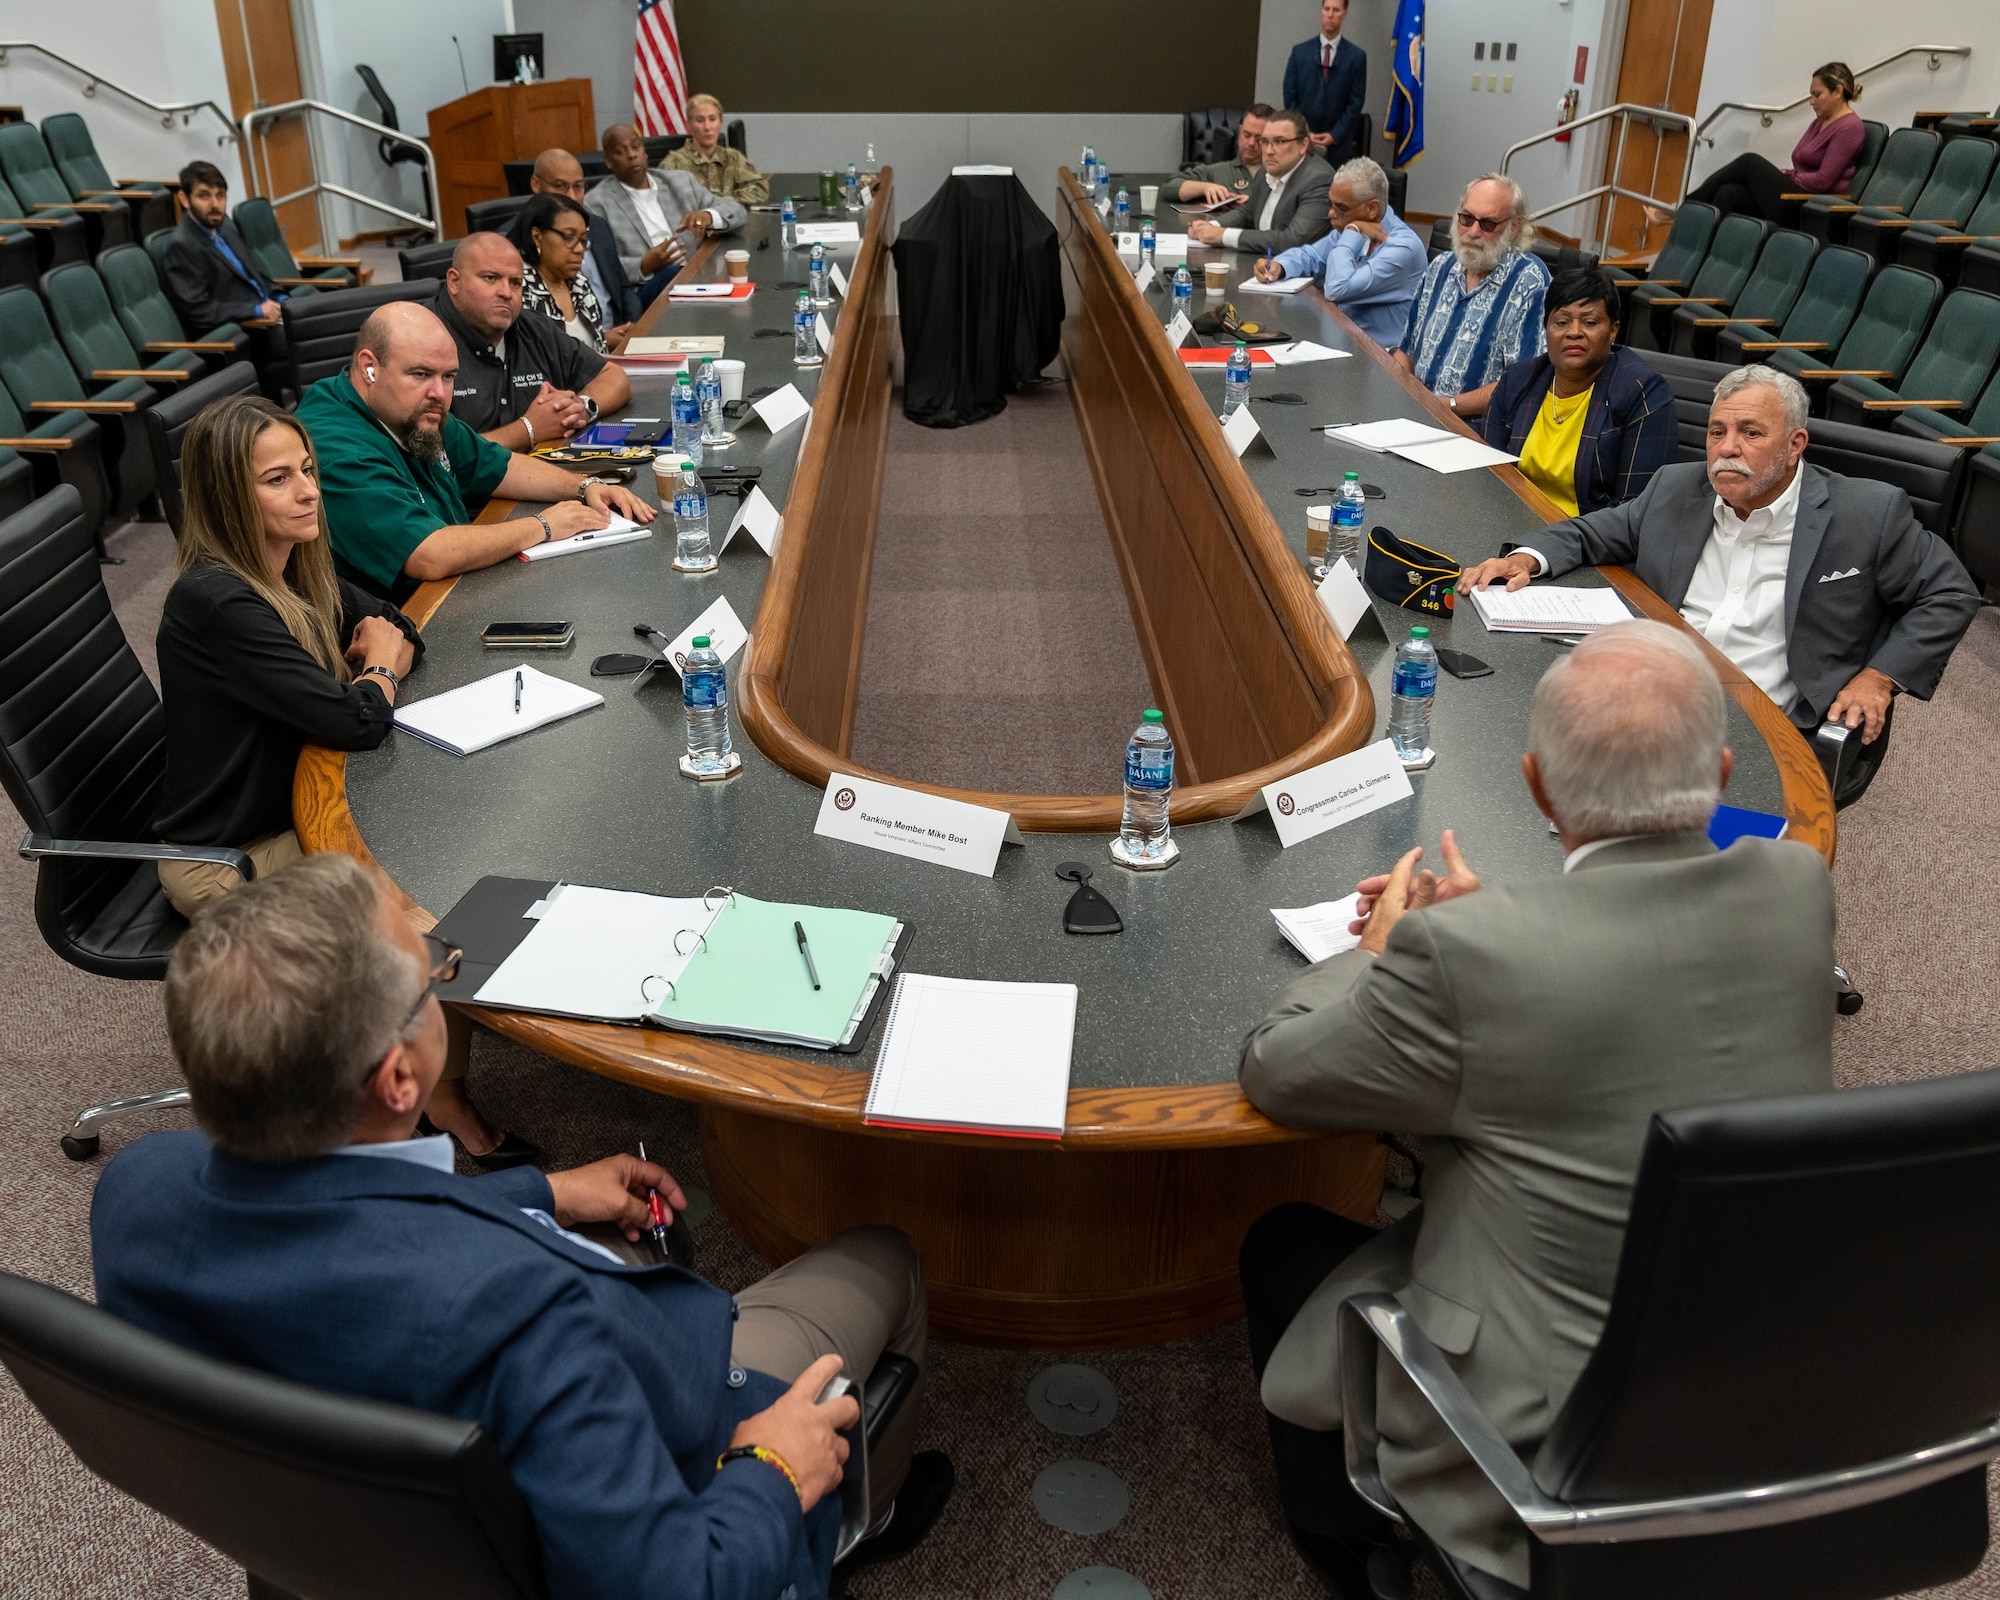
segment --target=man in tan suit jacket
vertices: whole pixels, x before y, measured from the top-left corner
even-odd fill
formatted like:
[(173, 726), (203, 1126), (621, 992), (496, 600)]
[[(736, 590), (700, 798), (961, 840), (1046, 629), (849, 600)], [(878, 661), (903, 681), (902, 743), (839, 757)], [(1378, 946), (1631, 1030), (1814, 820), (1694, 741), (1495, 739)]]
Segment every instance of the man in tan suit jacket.
[[(1287, 1515), (1302, 1553), (1336, 1592), (1362, 1600), (1385, 1589), (1386, 1527), (1345, 1482), (1336, 1345), (1338, 1306), (1363, 1290), (1395, 1293), (1515, 1448), (1530, 1461), (1602, 1332), (1646, 1127), (1654, 1111), (1751, 1096), (1831, 1090), (1834, 896), (1824, 860), (1804, 844), (1745, 839), (1718, 853), (1704, 829), (1729, 772), (1723, 690), (1689, 637), (1657, 622), (1627, 622), (1587, 640), (1550, 669), (1536, 690), (1524, 775), (1538, 806), (1557, 823), (1566, 857), (1562, 876), (1485, 889), (1444, 834), (1445, 877), (1415, 870), (1420, 850), (1362, 886), (1362, 946), (1311, 968), (1290, 984), (1244, 1044), (1239, 1077), (1250, 1101), (1286, 1126), (1392, 1130), (1425, 1137), (1423, 1205), (1380, 1235), (1309, 1205), (1284, 1206), (1258, 1222), (1243, 1249), (1244, 1293)], [(1384, 1360), (1378, 1378), (1381, 1475), (1402, 1509), (1453, 1557), (1520, 1586), (1528, 1584), (1528, 1536), (1398, 1367)]]

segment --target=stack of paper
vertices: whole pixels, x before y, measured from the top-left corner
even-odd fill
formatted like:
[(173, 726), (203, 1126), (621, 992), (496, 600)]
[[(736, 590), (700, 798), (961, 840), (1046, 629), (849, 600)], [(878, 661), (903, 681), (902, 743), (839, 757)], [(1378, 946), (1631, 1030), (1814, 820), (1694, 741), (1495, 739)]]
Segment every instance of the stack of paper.
[(1446, 430), (1414, 420), (1397, 418), (1383, 421), (1329, 428), (1325, 430), (1327, 437), (1376, 453), (1382, 453), (1405, 446), (1450, 439), (1456, 436)]
[(538, 922), (473, 996), (480, 1003), (507, 1008), (614, 1021), (638, 1021), (678, 980), (716, 914), (702, 898), (682, 899), (569, 884), (559, 885), (542, 903)]
[(1302, 340), (1288, 344), (1265, 347), (1278, 365), (1303, 364), (1325, 360), (1350, 358), (1352, 352), (1333, 349), (1309, 340)]
[(1282, 934), (1310, 962), (1316, 963), (1358, 946), (1361, 936), (1347, 931), (1357, 914), (1359, 897), (1357, 892), (1337, 901), (1296, 909), (1272, 909), (1272, 914)]
[[(461, 757), (604, 703), (600, 694), (523, 665), (394, 710), (396, 726)], [(517, 674), (520, 682), (518, 711), (516, 684)]]
[(1324, 429), (1328, 437), (1378, 453), (1392, 453), (1437, 472), (1448, 473), (1510, 462), (1517, 458), (1473, 438), (1412, 419), (1389, 419), (1383, 421)]
[(1059, 1138), (1064, 1129), (1078, 990), (1075, 985), (965, 980), (905, 973), (898, 977), (863, 1116), (871, 1124)]
[(1578, 588), (1535, 583), (1510, 592), (1498, 583), (1469, 591), (1470, 601), (1489, 631), (1575, 634), (1590, 633), (1631, 618), (1631, 613), (1615, 590), (1608, 588)]
[(1239, 293), (1288, 296), (1299, 292), (1313, 283), (1311, 276), (1299, 276), (1272, 282), (1265, 282), (1248, 277), (1236, 286)]
[(519, 553), (519, 560), (533, 562), (574, 553), (579, 553), (651, 537), (651, 529), (622, 516), (614, 515), (604, 529), (583, 532), (565, 539), (550, 541), (530, 547)]

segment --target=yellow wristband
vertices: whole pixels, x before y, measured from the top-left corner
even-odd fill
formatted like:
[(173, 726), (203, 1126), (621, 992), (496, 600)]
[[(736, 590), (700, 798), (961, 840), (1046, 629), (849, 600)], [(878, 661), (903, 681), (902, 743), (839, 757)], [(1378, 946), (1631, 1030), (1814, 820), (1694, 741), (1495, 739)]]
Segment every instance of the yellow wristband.
[(803, 1492), (793, 1471), (780, 1455), (762, 1446), (748, 1446), (729, 1449), (718, 1456), (716, 1466), (717, 1472), (732, 1459), (756, 1459), (769, 1465), (781, 1472), (791, 1485), (803, 1505)]

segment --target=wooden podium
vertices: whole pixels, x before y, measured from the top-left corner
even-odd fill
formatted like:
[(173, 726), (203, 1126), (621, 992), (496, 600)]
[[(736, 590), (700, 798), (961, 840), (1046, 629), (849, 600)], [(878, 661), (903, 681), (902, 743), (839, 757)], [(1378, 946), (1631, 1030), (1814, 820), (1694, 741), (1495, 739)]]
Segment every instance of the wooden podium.
[(597, 149), (591, 81), (585, 77), (528, 84), (493, 84), (428, 112), (428, 136), (439, 174), (438, 217), (451, 238), (466, 233), (465, 206), (471, 202), (505, 197), (504, 161), (530, 160), (552, 146), (580, 153)]

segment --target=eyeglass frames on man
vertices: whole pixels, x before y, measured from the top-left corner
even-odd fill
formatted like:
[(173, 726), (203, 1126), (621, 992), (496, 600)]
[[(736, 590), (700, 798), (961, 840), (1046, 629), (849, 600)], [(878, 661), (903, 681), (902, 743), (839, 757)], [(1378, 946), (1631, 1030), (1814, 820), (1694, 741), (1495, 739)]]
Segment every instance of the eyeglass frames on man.
[(408, 1030), (424, 1007), (441, 985), (453, 981), (458, 974), (463, 960), (463, 950), (427, 932), (424, 937), (428, 958), (426, 985), (411, 1007), (397, 1030), (399, 1036)]
[(1485, 234), (1497, 234), (1513, 220), (1511, 212), (1495, 218), (1480, 217), (1468, 211), (1461, 210), (1456, 213), (1456, 221), (1459, 231), (1464, 232), (1475, 229)]

